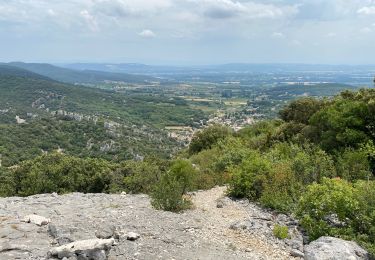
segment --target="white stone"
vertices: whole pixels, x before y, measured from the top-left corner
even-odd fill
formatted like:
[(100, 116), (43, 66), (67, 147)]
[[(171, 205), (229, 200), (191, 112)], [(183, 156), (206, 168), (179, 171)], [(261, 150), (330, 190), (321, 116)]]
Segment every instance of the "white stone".
[(352, 241), (348, 241), (337, 238), (331, 237), (321, 237), (317, 240), (312, 242), (304, 248), (305, 260), (365, 260), (370, 259), (368, 252), (367, 252), (356, 243)]
[(77, 241), (64, 245), (50, 249), (49, 253), (53, 256), (65, 255), (74, 254), (78, 252), (96, 250), (100, 251), (104, 250), (108, 250), (114, 243), (116, 241), (113, 238), (109, 239), (93, 239)]
[(45, 217), (33, 214), (34, 215), (27, 215), (23, 220), (23, 222), (36, 224), (37, 225), (39, 226), (46, 225), (50, 222), (50, 219), (46, 218)]

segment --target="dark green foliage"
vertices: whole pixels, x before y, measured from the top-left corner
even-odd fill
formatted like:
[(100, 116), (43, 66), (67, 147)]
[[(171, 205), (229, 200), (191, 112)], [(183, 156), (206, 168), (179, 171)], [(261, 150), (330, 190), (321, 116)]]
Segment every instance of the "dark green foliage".
[(192, 155), (193, 154), (197, 153), (205, 149), (209, 149), (219, 142), (221, 140), (222, 140), (230, 135), (231, 131), (229, 127), (218, 125), (213, 125), (209, 127), (208, 127), (203, 130), (198, 132), (194, 135), (189, 147), (189, 151)]
[(44, 193), (50, 193), (54, 192), (61, 193), (73, 192), (74, 191), (88, 193), (94, 193), (107, 192), (110, 188), (113, 177), (114, 165), (106, 161), (98, 159), (81, 159), (56, 153), (44, 155), (33, 160), (21, 163), (14, 171), (13, 176), (15, 187), (15, 195), (25, 196)]
[(363, 179), (361, 180), (366, 180), (371, 177), (372, 174), (370, 170), (370, 166), (369, 157), (367, 152), (363, 150), (355, 150), (351, 148), (348, 148), (341, 153), (337, 155), (337, 172), (340, 177), (347, 180), (352, 181), (358, 180)]
[(148, 194), (152, 191), (152, 187), (161, 179), (162, 170), (160, 166), (154, 161), (149, 160), (144, 162), (130, 161), (126, 161), (120, 164), (116, 172), (123, 176), (124, 176), (123, 181), (123, 187), (126, 192), (133, 193), (144, 193)]
[(185, 160), (175, 160), (172, 164), (168, 172), (162, 176), (161, 180), (155, 185), (154, 190), (151, 195), (152, 200), (152, 204), (156, 209), (160, 209), (177, 212), (186, 209), (192, 204), (186, 195), (187, 192), (193, 189), (196, 182), (197, 172), (189, 161)]
[(283, 120), (287, 122), (292, 121), (296, 123), (298, 123), (307, 124), (312, 115), (316, 113), (318, 111), (324, 106), (326, 102), (325, 101), (321, 101), (313, 98), (302, 98), (291, 102), (290, 104), (280, 111), (280, 116)]
[(366, 103), (360, 101), (344, 100), (338, 100), (331, 105), (324, 108), (312, 116), (310, 120), (311, 125), (315, 126), (319, 134), (320, 144), (323, 149), (331, 151), (331, 150), (346, 146), (355, 147), (368, 141), (370, 137), (366, 126), (369, 122), (366, 122), (368, 111)]
[(243, 197), (247, 198), (251, 200), (257, 200), (261, 197), (263, 190), (263, 183), (267, 174), (271, 171), (271, 164), (267, 159), (262, 158), (261, 154), (254, 151), (237, 167), (233, 168), (231, 171), (232, 177), (229, 183), (229, 195), (236, 197)]
[(15, 180), (12, 171), (4, 167), (0, 167), (0, 197), (4, 197), (11, 196), (15, 195)]
[(151, 195), (152, 200), (151, 203), (154, 208), (163, 210), (167, 211), (178, 212), (187, 209), (191, 206), (191, 201), (186, 197), (182, 193), (183, 189), (182, 184), (177, 181), (175, 177), (169, 174), (165, 174), (159, 182), (155, 185), (154, 190)]

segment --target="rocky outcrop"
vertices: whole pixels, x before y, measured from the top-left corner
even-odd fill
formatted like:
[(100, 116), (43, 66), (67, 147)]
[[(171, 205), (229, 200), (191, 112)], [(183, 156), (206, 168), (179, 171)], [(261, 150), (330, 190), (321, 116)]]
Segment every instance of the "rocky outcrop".
[(305, 260), (367, 260), (371, 258), (368, 253), (356, 243), (351, 241), (346, 241), (338, 238), (330, 237), (320, 237), (319, 239), (312, 242), (309, 245), (305, 246)]
[[(233, 200), (223, 196), (226, 188), (218, 187), (211, 190), (192, 193), (194, 208), (178, 214), (156, 210), (151, 207), (149, 197), (145, 195), (109, 194), (89, 194), (73, 193), (64, 195), (50, 194), (37, 195), (25, 198), (0, 198), (0, 260), (26, 259), (30, 260), (61, 259), (68, 260), (85, 259), (95, 260), (140, 259), (144, 260), (165, 259), (187, 260), (192, 259), (239, 260), (252, 259), (302, 259), (322, 259), (318, 251), (331, 250), (330, 245), (320, 246), (313, 242), (307, 247), (303, 245), (303, 238), (298, 226), (298, 222), (288, 216), (268, 211), (246, 200)], [(289, 239), (279, 239), (273, 235), (273, 228), (276, 224), (287, 226), (289, 231)], [(365, 252), (358, 249), (351, 249), (358, 257), (367, 256)], [(338, 246), (340, 251), (345, 252), (344, 247), (355, 247), (349, 242)], [(367, 259), (365, 258), (347, 258), (351, 259)], [(336, 243), (330, 242), (335, 247)]]

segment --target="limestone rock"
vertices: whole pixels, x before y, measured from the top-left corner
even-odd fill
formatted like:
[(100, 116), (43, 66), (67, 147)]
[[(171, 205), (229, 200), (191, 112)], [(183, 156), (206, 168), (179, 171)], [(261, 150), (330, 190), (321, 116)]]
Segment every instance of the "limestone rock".
[(370, 259), (369, 253), (362, 248), (356, 243), (352, 241), (348, 241), (337, 238), (331, 237), (320, 237), (319, 239), (312, 242), (309, 245), (305, 246), (305, 260), (366, 260)]
[(52, 256), (58, 257), (59, 259), (73, 257), (77, 255), (84, 259), (90, 259), (99, 260), (106, 259), (106, 252), (108, 252), (115, 241), (112, 237), (111, 239), (94, 239), (84, 240), (73, 242), (68, 244), (53, 248), (49, 251), (49, 255)]
[(33, 214), (31, 215), (27, 215), (23, 220), (23, 222), (36, 224), (37, 225), (39, 226), (46, 225), (50, 222), (50, 219), (37, 215)]
[(112, 237), (117, 238), (118, 238), (116, 230), (116, 227), (112, 225), (102, 225), (96, 230), (95, 235), (97, 238), (104, 239), (108, 239)]

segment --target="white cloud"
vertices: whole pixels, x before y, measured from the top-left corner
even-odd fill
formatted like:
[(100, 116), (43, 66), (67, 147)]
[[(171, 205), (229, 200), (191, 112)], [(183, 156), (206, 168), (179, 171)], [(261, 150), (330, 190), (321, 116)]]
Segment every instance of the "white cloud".
[(294, 40), (290, 42), (290, 45), (294, 46), (298, 46), (302, 45), (302, 42), (298, 40)]
[(52, 17), (57, 15), (55, 11), (53, 9), (49, 9), (47, 12), (49, 16), (53, 16)]
[(266, 18), (270, 18), (270, 19), (282, 17), (294, 14), (298, 12), (298, 8), (297, 5), (286, 5), (278, 6), (271, 4), (263, 4), (255, 2), (242, 2), (234, 0), (188, 0), (188, 2), (194, 3), (198, 10), (203, 10), (202, 14), (206, 17), (214, 19), (221, 19), (238, 17), (254, 19)]
[(368, 15), (375, 15), (375, 6), (365, 6), (367, 7), (363, 7), (357, 10), (358, 15), (359, 14)]
[(138, 35), (144, 38), (155, 38), (156, 36), (156, 35), (152, 30), (146, 29), (142, 31), (138, 34)]
[(365, 34), (373, 32), (372, 31), (372, 29), (368, 27), (365, 27), (361, 29), (360, 28), (360, 32)]
[(80, 13), (81, 16), (87, 24), (90, 30), (94, 32), (95, 32), (99, 31), (99, 27), (95, 17), (92, 15), (86, 10), (82, 10)]
[(274, 38), (278, 39), (282, 39), (286, 37), (285, 36), (283, 33), (279, 32), (276, 32), (272, 33), (271, 37)]
[(329, 32), (326, 36), (326, 37), (331, 38), (333, 38), (337, 36), (337, 33), (333, 32)]

